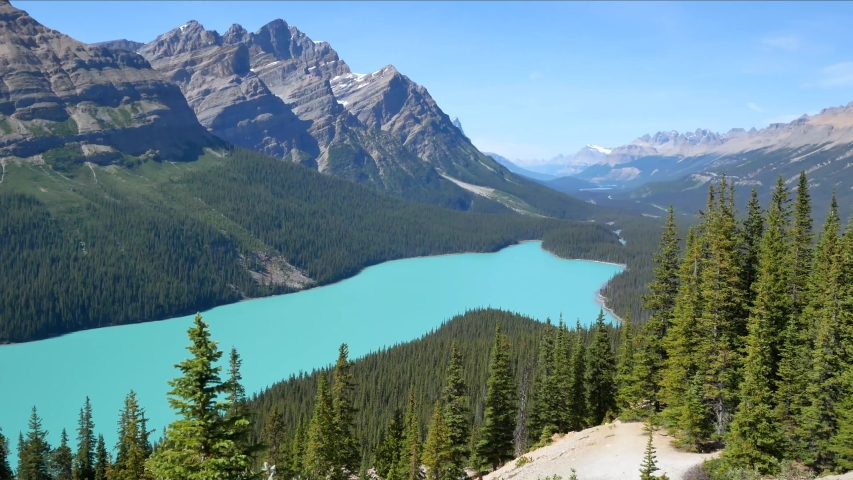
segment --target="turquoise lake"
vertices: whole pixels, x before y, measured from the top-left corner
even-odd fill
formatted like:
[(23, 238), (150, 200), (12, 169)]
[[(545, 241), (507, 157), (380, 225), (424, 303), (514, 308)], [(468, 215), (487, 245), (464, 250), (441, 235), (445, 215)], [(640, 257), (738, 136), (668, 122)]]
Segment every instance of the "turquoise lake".
[[(457, 314), (479, 307), (494, 307), (527, 314), (539, 320), (557, 319), (561, 312), (570, 324), (577, 318), (585, 325), (593, 322), (600, 308), (595, 297), (600, 287), (623, 269), (616, 265), (558, 258), (541, 249), (541, 242), (528, 242), (493, 253), (452, 255), (398, 260), (370, 267), (354, 277), (335, 284), (298, 293), (247, 301), (215, 308), (202, 314), (223, 351), (236, 347), (243, 358), (243, 379), (247, 393), (255, 392), (294, 373), (324, 366), (336, 360), (338, 345), (347, 342), (353, 359), (388, 345), (416, 339)], [(10, 451), (14, 453), (19, 431), (26, 431), (30, 410), (35, 404), (54, 447), (63, 428), (67, 429), (72, 445), (76, 445), (76, 429), (79, 410), (87, 395), (91, 398), (97, 433), (103, 434), (109, 447), (114, 445), (119, 411), (128, 392), (133, 388), (157, 432), (152, 437), (159, 437), (164, 426), (174, 418), (166, 400), (167, 382), (176, 375), (174, 364), (187, 357), (187, 329), (192, 323), (193, 315), (163, 321), (85, 331), (43, 341), (0, 347), (0, 383), (4, 390), (0, 414), (0, 427), (12, 444)]]

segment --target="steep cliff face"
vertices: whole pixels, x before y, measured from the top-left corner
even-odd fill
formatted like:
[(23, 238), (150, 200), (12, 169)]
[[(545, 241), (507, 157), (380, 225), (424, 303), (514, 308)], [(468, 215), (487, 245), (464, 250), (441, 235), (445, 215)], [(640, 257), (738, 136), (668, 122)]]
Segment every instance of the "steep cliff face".
[(308, 132), (309, 123), (299, 119), (281, 99), (272, 93), (251, 69), (249, 50), (245, 44), (226, 44), (217, 32), (205, 30), (199, 23), (194, 21), (173, 30), (142, 46), (139, 51), (153, 66), (169, 79), (179, 85), (200, 123), (216, 135), (234, 144), (270, 155), (300, 161), (312, 159), (319, 155), (318, 144)]
[(157, 155), (170, 158), (180, 158), (195, 155), (203, 147), (217, 142), (197, 121), (178, 87), (167, 81), (140, 56), (130, 52), (87, 45), (40, 24), (26, 13), (0, 1), (0, 156), (29, 157), (73, 143), (82, 151), (113, 151), (112, 157), (123, 155)]

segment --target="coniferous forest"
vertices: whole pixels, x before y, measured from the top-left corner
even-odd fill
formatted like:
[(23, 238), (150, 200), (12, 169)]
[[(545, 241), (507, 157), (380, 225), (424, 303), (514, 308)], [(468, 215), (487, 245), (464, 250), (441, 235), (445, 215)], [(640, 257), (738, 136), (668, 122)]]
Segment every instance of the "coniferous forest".
[[(834, 201), (822, 226), (814, 228), (807, 179), (803, 173), (792, 192), (780, 177), (769, 205), (759, 205), (754, 189), (744, 215), (735, 210), (735, 186), (724, 177), (708, 190), (707, 205), (682, 241), (671, 209), (654, 258), (654, 277), (643, 300), (649, 320), (635, 322), (626, 314), (617, 327), (606, 324), (603, 313), (588, 327), (560, 320), (541, 323), (520, 315), (494, 310), (476, 310), (455, 318), (417, 340), (387, 348), (352, 362), (345, 344), (329, 367), (297, 375), (248, 398), (240, 384), (240, 356), (233, 349), (222, 372), (220, 351), (200, 315), (190, 329), (190, 358), (176, 366), (180, 375), (171, 382), (170, 403), (179, 416), (158, 439), (148, 428), (143, 408), (130, 391), (119, 422), (118, 444), (110, 450), (95, 433), (88, 400), (82, 405), (75, 443), (65, 431), (58, 446), (48, 445), (35, 407), (27, 431), (19, 436), (17, 477), (12, 477), (7, 441), (0, 441), (0, 479), (257, 478), (274, 470), (276, 478), (314, 478), (447, 479), (488, 472), (559, 435), (615, 420), (646, 421), (667, 427), (676, 446), (695, 452), (722, 448), (722, 455), (704, 466), (711, 478), (754, 478), (794, 466), (819, 474), (853, 469), (853, 361), (848, 350), (853, 334), (853, 225), (844, 229)], [(649, 447), (643, 473), (652, 479), (653, 449)]]

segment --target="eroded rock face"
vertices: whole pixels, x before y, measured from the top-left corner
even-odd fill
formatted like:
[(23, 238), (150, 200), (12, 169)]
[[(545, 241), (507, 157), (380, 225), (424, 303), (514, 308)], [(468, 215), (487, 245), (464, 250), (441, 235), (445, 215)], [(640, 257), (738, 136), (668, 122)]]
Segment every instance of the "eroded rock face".
[(252, 70), (248, 46), (242, 43), (226, 44), (217, 32), (205, 30), (199, 23), (192, 21), (161, 36), (140, 48), (139, 52), (170, 80), (178, 84), (202, 125), (218, 136), (234, 144), (280, 158), (291, 158), (298, 161), (314, 159), (320, 154), (318, 143), (308, 131), (311, 123), (299, 119), (282, 99), (273, 94)]
[(197, 154), (203, 147), (217, 142), (198, 122), (178, 87), (167, 81), (140, 56), (130, 52), (87, 45), (40, 24), (26, 13), (0, 1), (0, 156), (28, 157), (69, 143), (109, 145), (129, 155), (140, 155), (155, 149), (160, 156), (177, 159)]

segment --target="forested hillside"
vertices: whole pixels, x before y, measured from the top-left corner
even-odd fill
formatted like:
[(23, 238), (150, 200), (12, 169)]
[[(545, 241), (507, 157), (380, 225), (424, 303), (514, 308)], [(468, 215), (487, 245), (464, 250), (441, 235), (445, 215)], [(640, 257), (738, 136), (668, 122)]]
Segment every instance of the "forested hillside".
[(346, 181), (240, 149), (208, 153), (194, 162), (149, 161), (107, 166), (54, 159), (51, 165), (5, 160), (5, 177), (0, 189), (0, 228), (7, 245), (0, 252), (0, 263), (5, 264), (0, 292), (0, 342), (31, 340), (87, 328), (167, 318), (250, 297), (279, 293), (340, 280), (370, 265), (397, 258), (467, 251), (494, 251), (522, 240), (549, 238), (553, 246), (559, 238), (561, 256), (625, 262), (624, 254), (607, 221), (620, 221), (620, 213), (602, 210), (557, 193), (548, 209), (571, 219), (600, 214), (589, 222), (572, 222), (532, 216), (464, 213), (398, 200)]

